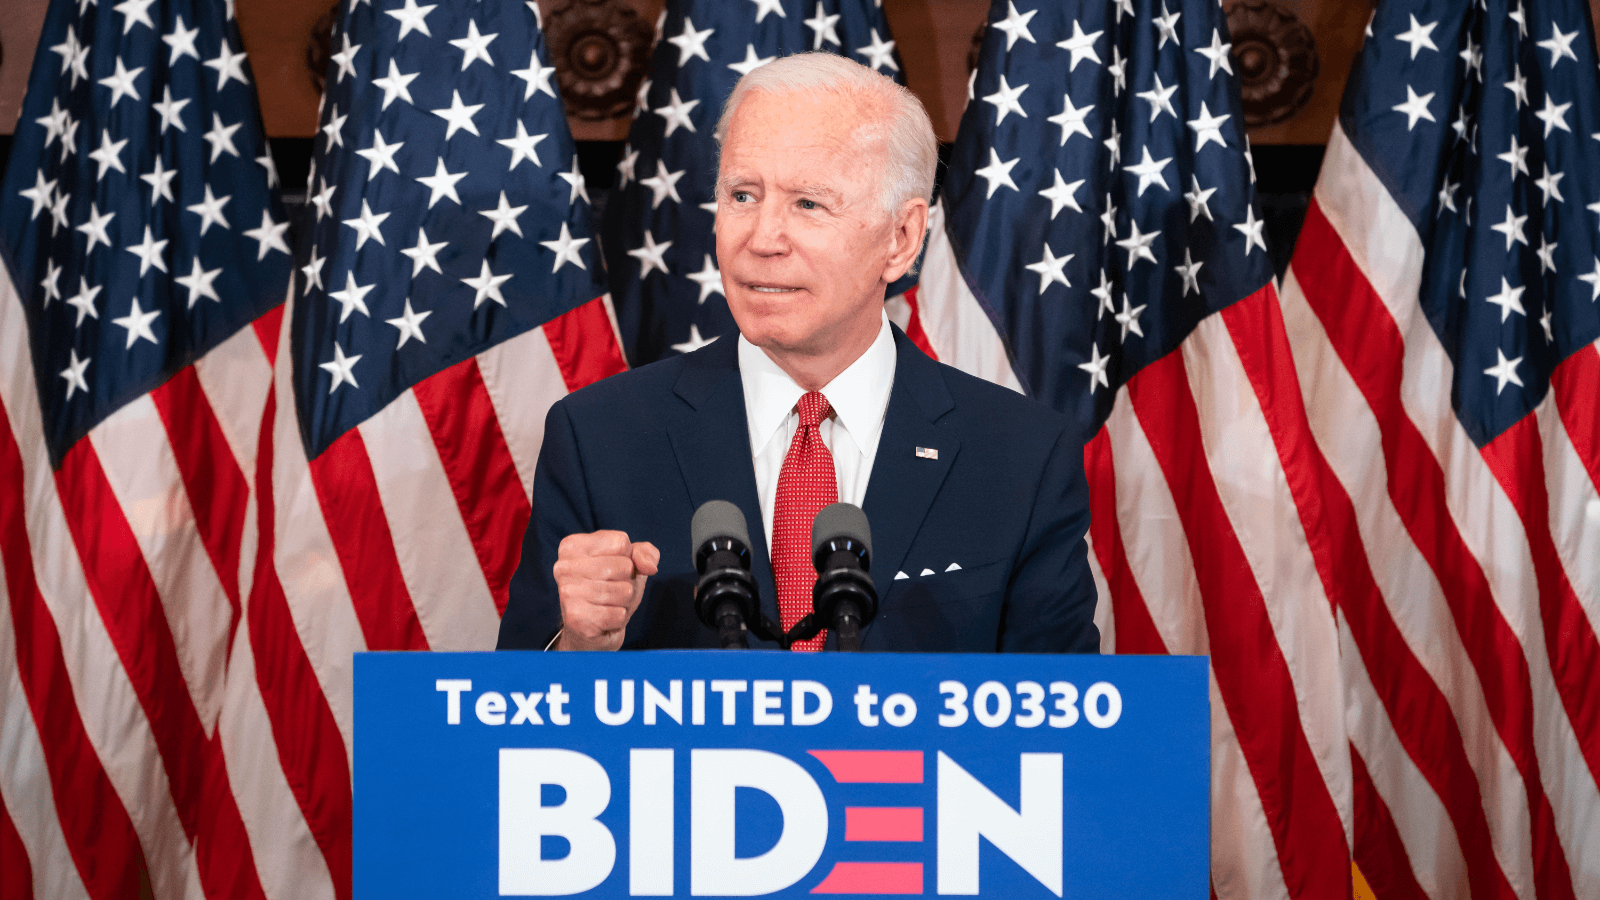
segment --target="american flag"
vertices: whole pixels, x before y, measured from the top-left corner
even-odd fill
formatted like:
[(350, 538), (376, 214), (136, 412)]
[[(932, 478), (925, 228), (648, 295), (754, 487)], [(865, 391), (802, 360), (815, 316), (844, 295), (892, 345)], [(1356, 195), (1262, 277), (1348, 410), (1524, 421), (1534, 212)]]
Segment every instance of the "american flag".
[(604, 296), (602, 263), (590, 234), (588, 195), (548, 60), (536, 3), (507, 0), (422, 5), (413, 0), (352, 0), (339, 8), (312, 171), (305, 245), (299, 249), (258, 474), (262, 543), (246, 621), (251, 658), (229, 672), (237, 680), (252, 662), (261, 700), (249, 709), (261, 733), (275, 736), (278, 762), (261, 806), (277, 815), (278, 896), (304, 896), (310, 889), (348, 894), (351, 860), (352, 654), (369, 650), (492, 650), (530, 509), (531, 483), (546, 412), (565, 393), (625, 368)]
[(145, 884), (157, 896), (262, 896), (257, 834), (271, 823), (251, 819), (260, 734), (241, 729), (229, 710), (235, 687), (226, 677), (244, 642), (233, 641), (244, 611), (254, 522), (249, 484), (269, 381), (275, 317), (291, 272), (286, 220), (275, 196), (251, 75), (229, 5), (205, 0), (60, 2), (49, 8), (0, 201), (4, 264), (0, 277), (0, 863), (0, 892), (9, 897), (135, 897)]
[(6, 579), (0, 598), (0, 857), (5, 895), (136, 897), (145, 879), (156, 896), (350, 896), (350, 665), (353, 650), (491, 648), (525, 520), (544, 412), (559, 395), (623, 367), (589, 230), (585, 191), (531, 3), (486, 1), (458, 8), (360, 0), (340, 12), (302, 252), (293, 264), (239, 39), (224, 4), (124, 2), (53, 7), (17, 145), (0, 209), (8, 253), (0, 306), (6, 429), (0, 429), (0, 555)]
[(870, 0), (668, 0), (657, 28), (660, 34), (648, 79), (641, 85), (636, 117), (618, 169), (617, 188), (607, 203), (602, 239), (624, 345), (633, 364), (640, 365), (678, 353), (687, 353), (735, 330), (714, 254), (715, 187), (718, 153), (714, 131), (724, 103), (739, 78), (763, 64), (793, 52), (826, 51), (842, 54), (904, 83), (903, 67), (881, 8)]
[(1318, 498), (1334, 585), (1353, 774), (1356, 864), (1379, 897), (1600, 897), (1600, 644), (1600, 414), (1600, 92), (1593, 26), (1582, 0), (1392, 2), (1380, 4), (1355, 66), (1283, 293), (1283, 312), (1313, 433), (1325, 456), (1303, 470), (1303, 491)]
[(1338, 645), (1316, 497), (1303, 492), (1304, 457), (1315, 454), (1273, 285), (1224, 14), (1215, 0), (1159, 0), (1057, 3), (999, 0), (994, 5), (934, 221), (914, 305), (926, 344), (942, 360), (1045, 400), (1079, 422), (1091, 495), (1091, 565), (1098, 581), (1103, 649), (1109, 652), (1210, 654), (1212, 661), (1212, 885), (1216, 897), (1349, 897), (1352, 889), (1348, 827), (1350, 763), (1339, 688)]

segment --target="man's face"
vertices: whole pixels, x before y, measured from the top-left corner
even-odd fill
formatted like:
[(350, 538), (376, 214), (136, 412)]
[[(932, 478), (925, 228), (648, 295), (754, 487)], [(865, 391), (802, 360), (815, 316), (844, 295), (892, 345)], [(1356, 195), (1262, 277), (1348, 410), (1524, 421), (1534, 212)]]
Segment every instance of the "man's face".
[(880, 206), (885, 147), (880, 129), (857, 130), (869, 117), (854, 101), (757, 91), (744, 98), (731, 121), (722, 147), (716, 230), (717, 255), (730, 310), (746, 339), (772, 353), (820, 356), (843, 344), (867, 344), (878, 331), (885, 286), (910, 265), (896, 261), (896, 223)]

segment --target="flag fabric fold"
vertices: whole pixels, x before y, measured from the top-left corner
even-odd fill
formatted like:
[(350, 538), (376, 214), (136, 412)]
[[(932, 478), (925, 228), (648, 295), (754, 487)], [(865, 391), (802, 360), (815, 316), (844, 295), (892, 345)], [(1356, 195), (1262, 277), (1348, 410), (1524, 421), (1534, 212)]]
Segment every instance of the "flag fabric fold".
[(1283, 291), (1282, 307), (1313, 435), (1327, 460), (1315, 474), (1327, 514), (1329, 552), (1341, 563), (1334, 587), (1354, 776), (1355, 862), (1378, 896), (1600, 896), (1600, 712), (1589, 695), (1600, 672), (1600, 499), (1600, 352), (1600, 84), (1589, 8), (1578, 0), (1481, 1), (1472, 3), (1385, 2), (1368, 26)]

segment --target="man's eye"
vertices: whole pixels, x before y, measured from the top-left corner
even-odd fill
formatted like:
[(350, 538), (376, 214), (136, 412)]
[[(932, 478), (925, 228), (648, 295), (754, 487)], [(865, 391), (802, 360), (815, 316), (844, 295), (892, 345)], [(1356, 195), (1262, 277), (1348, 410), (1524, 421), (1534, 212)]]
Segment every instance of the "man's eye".
[(808, 210), (812, 210), (817, 208), (815, 201), (808, 199), (803, 199), (799, 202), (802, 208)]
[(737, 203), (743, 203), (748, 201), (750, 197), (749, 192), (739, 191), (734, 191), (732, 194), (732, 199)]

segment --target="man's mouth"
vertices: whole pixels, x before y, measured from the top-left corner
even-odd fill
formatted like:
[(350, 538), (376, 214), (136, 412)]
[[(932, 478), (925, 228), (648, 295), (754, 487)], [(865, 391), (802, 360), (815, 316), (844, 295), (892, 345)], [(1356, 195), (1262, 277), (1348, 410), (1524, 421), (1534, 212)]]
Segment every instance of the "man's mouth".
[(756, 292), (765, 293), (784, 293), (799, 290), (797, 287), (789, 286), (765, 284), (747, 283), (746, 287)]

